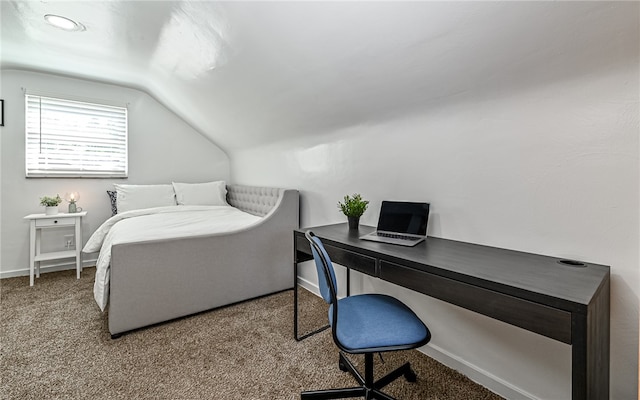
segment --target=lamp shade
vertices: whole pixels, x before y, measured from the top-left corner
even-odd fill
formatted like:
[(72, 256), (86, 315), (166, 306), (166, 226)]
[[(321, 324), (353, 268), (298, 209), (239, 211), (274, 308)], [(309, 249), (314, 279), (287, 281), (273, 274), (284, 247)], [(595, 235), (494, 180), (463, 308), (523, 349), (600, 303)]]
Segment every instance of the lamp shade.
[(70, 203), (74, 203), (78, 201), (80, 198), (80, 196), (78, 192), (70, 192), (65, 194), (65, 200)]

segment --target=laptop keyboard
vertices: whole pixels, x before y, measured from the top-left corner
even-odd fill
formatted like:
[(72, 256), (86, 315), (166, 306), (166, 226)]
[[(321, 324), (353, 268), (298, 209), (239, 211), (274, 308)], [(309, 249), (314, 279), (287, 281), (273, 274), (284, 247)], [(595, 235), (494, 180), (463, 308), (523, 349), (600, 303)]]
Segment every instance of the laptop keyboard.
[(404, 235), (400, 234), (393, 234), (389, 233), (377, 232), (377, 236), (380, 236), (390, 238), (405, 240), (415, 241), (420, 239), (419, 237), (409, 236)]

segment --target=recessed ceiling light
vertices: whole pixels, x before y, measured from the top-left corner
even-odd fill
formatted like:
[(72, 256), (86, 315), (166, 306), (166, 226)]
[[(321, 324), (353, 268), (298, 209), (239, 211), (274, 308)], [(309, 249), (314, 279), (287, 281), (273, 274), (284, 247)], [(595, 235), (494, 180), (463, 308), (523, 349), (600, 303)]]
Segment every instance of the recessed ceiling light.
[(60, 29), (68, 31), (84, 31), (85, 29), (84, 25), (83, 25), (65, 17), (52, 14), (47, 14), (43, 17), (49, 24)]

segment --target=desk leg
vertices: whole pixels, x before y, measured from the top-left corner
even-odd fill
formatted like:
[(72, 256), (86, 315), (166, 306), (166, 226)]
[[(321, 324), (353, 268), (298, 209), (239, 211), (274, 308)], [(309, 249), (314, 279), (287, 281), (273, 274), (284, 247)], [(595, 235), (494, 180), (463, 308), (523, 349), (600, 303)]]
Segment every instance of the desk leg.
[(572, 332), (573, 337), (572, 350), (572, 399), (604, 400), (609, 399), (610, 373), (610, 291), (608, 280), (589, 306), (587, 315), (576, 313), (572, 315)]
[(294, 337), (296, 341), (300, 341), (316, 334), (325, 330), (329, 328), (329, 325), (324, 326), (311, 332), (305, 334), (301, 336), (298, 335), (298, 304), (299, 300), (298, 295), (298, 267), (298, 263), (294, 260), (294, 322)]

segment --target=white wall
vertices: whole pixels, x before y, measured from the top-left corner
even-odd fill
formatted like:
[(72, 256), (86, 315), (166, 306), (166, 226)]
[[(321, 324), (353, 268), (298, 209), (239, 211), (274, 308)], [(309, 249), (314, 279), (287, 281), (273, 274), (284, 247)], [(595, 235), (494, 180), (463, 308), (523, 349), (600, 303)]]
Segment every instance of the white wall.
[[(23, 71), (3, 70), (0, 75), (2, 83), (0, 97), (5, 100), (5, 126), (0, 128), (1, 172), (1, 222), (0, 271), (1, 277), (28, 273), (29, 225), (22, 217), (32, 213), (44, 212), (39, 203), (39, 197), (64, 193), (77, 190), (82, 197), (78, 203), (88, 214), (83, 223), (85, 242), (93, 231), (111, 215), (109, 200), (105, 190), (113, 188), (113, 183), (150, 184), (157, 183), (168, 183), (172, 181), (199, 182), (229, 178), (229, 160), (224, 152), (147, 94), (136, 90), (88, 81)], [(25, 179), (24, 98), (23, 88), (57, 94), (78, 96), (82, 98), (122, 102), (128, 104), (129, 116), (129, 179)], [(49, 246), (64, 245), (63, 239), (52, 238), (48, 241)], [(66, 201), (59, 208), (64, 211), (67, 205)], [(54, 244), (50, 241), (56, 239), (59, 243)]]
[[(359, 192), (372, 203), (361, 222), (375, 226), (381, 199), (429, 201), (432, 205), (429, 235), (548, 255), (611, 265), (611, 399), (625, 400), (637, 397), (638, 360), (639, 214), (638, 65), (623, 65), (608, 71), (540, 85), (520, 85), (518, 90), (498, 90), (500, 97), (476, 92), (468, 99), (384, 123), (367, 123), (318, 136), (310, 135), (294, 141), (282, 142), (231, 154), (232, 179), (237, 183), (281, 186), (301, 189), (301, 227), (346, 221), (335, 205), (344, 195)], [(455, 366), (492, 389), (515, 398), (570, 399), (571, 347), (369, 277), (358, 283), (361, 289), (387, 292), (400, 296), (416, 310), (433, 331), (433, 340), (426, 351)]]

